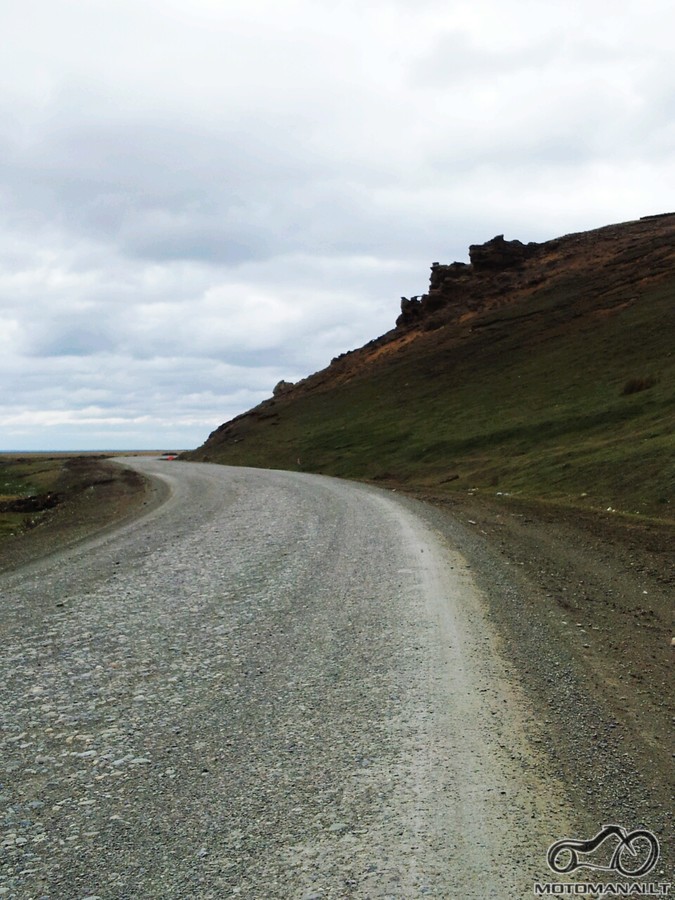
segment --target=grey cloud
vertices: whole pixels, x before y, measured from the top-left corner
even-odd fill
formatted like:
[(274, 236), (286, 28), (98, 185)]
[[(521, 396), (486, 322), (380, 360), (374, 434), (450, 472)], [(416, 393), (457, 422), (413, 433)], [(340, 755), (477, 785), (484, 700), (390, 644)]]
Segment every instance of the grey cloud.
[[(273, 229), (274, 196), (289, 197), (297, 185), (317, 177), (310, 163), (293, 154), (288, 135), (278, 135), (275, 142), (264, 141), (262, 135), (211, 134), (194, 122), (192, 132), (184, 130), (179, 121), (157, 130), (149, 123), (118, 121), (101, 126), (93, 122), (84, 130), (81, 123), (67, 124), (62, 132), (37, 134), (31, 147), (8, 147), (9, 139), (5, 135), (3, 177), (5, 195), (25, 212), (31, 206), (35, 217), (78, 233), (116, 241), (129, 252), (161, 258), (202, 257), (209, 256), (226, 261), (247, 256), (241, 248), (251, 248)], [(261, 256), (260, 250), (248, 250), (254, 258)]]
[(112, 5), (35, 0), (3, 10), (3, 97), (0, 101), (0, 359), (0, 433), (5, 446), (196, 445), (219, 423), (266, 397), (280, 378), (296, 380), (393, 326), (400, 296), (424, 292), (431, 260), (466, 259), (467, 246), (501, 233), (531, 241), (656, 211), (675, 187), (672, 165), (674, 80), (670, 43), (675, 14), (667, 3), (654, 0), (659, 29), (637, 8), (619, 17), (608, 0), (556, 0), (535, 10), (518, 0), (477, 0), (468, 6), (406, 0), (377, 0), (372, 4), (298, 0), (289, 7), (260, 0), (118, 1)]
[(418, 60), (412, 68), (410, 79), (413, 86), (426, 87), (437, 87), (469, 81), (489, 82), (507, 73), (513, 73), (550, 63), (552, 55), (557, 55), (557, 49), (554, 43), (549, 41), (546, 45), (527, 48), (492, 49), (480, 46), (470, 34), (457, 30), (451, 30), (436, 37), (433, 48)]
[(595, 39), (572, 33), (571, 26), (569, 31), (554, 31), (540, 35), (529, 35), (525, 32), (522, 39), (514, 43), (500, 45), (482, 40), (468, 30), (451, 29), (436, 36), (430, 49), (420, 56), (411, 68), (410, 80), (413, 85), (424, 88), (443, 87), (467, 82), (480, 85), (495, 83), (498, 78), (522, 76), (538, 79), (556, 72), (563, 76), (573, 74), (576, 69), (582, 69), (590, 74), (605, 71), (610, 72), (615, 68), (619, 70), (625, 65), (625, 52), (600, 37)]
[(45, 341), (36, 349), (41, 355), (84, 356), (94, 356), (99, 353), (113, 351), (115, 344), (113, 335), (99, 327), (85, 323), (81, 326), (69, 327), (61, 327), (58, 332)]

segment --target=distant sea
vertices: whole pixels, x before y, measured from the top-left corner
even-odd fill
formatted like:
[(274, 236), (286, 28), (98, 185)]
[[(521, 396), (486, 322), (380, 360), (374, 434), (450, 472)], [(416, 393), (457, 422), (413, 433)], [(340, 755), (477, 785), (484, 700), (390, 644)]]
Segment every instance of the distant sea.
[(160, 455), (166, 453), (178, 453), (185, 452), (181, 449), (170, 448), (154, 449), (90, 449), (86, 450), (76, 449), (48, 449), (36, 450), (18, 449), (0, 449), (0, 455), (25, 455), (29, 456), (50, 455), (70, 456), (73, 455), (98, 455), (103, 454), (126, 455)]

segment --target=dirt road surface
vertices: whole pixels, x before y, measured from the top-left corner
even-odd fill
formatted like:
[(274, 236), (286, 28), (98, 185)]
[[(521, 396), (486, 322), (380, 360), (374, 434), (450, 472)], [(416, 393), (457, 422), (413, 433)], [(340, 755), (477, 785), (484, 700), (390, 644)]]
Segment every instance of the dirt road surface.
[[(521, 671), (511, 658), (485, 586), (491, 563), (486, 561), (478, 578), (460, 547), (463, 528), (439, 522), (442, 514), (390, 492), (313, 475), (136, 459), (127, 464), (164, 482), (169, 499), (140, 519), (0, 577), (0, 701), (4, 726), (0, 742), (0, 897), (120, 900), (124, 898), (405, 898), (517, 898), (531, 896), (534, 881), (547, 881), (546, 850), (551, 842), (625, 813), (625, 794), (589, 793), (583, 780), (573, 784), (546, 742), (555, 729)], [(559, 669), (561, 693), (575, 689), (571, 674)], [(546, 649), (543, 669), (555, 668), (555, 651)]]

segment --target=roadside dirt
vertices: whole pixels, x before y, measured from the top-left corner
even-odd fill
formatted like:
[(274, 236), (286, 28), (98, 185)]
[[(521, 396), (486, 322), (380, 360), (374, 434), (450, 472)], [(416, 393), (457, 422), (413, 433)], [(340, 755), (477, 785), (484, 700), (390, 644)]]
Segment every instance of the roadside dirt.
[(82, 455), (72, 457), (64, 456), (62, 470), (54, 490), (61, 500), (57, 505), (46, 512), (36, 527), (0, 541), (0, 571), (11, 570), (78, 542), (135, 516), (161, 501), (163, 493), (161, 488), (136, 472), (119, 466), (104, 456)]

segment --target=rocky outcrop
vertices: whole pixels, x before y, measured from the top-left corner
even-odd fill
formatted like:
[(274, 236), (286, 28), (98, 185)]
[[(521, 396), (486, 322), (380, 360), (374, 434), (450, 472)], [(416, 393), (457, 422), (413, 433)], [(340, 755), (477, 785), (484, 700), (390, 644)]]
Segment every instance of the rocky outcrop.
[(496, 298), (513, 289), (518, 280), (520, 270), (544, 248), (554, 244), (523, 243), (519, 240), (507, 241), (502, 234), (483, 244), (473, 245), (469, 248), (470, 263), (454, 262), (450, 264), (432, 263), (428, 293), (419, 297), (401, 298), (401, 313), (396, 322), (397, 328), (419, 327), (425, 330), (441, 327), (447, 321), (460, 318), (463, 314), (484, 308)]
[(413, 325), (422, 318), (423, 314), (422, 304), (419, 297), (416, 296), (411, 298), (401, 297), (401, 313), (396, 321), (396, 325), (404, 326)]
[(429, 284), (430, 291), (441, 289), (446, 284), (460, 280), (471, 274), (471, 266), (465, 263), (455, 262), (449, 265), (442, 265), (438, 262), (434, 262), (431, 267), (430, 286)]
[(481, 245), (470, 245), (469, 254), (473, 270), (478, 273), (502, 271), (511, 267), (518, 266), (535, 255), (542, 245), (532, 242), (524, 245), (520, 240), (506, 241), (503, 235), (498, 235), (491, 240)]
[(280, 380), (273, 389), (273, 397), (277, 397), (281, 395), (286, 393), (294, 387), (294, 383), (283, 380)]

